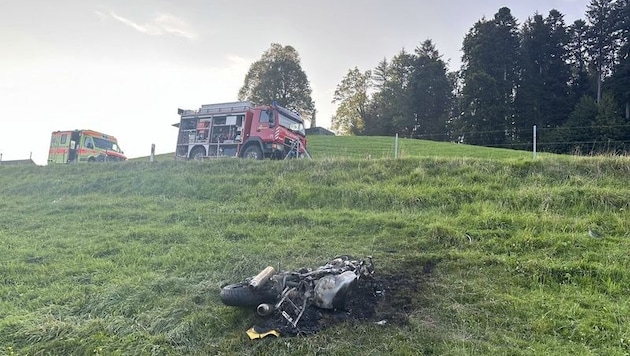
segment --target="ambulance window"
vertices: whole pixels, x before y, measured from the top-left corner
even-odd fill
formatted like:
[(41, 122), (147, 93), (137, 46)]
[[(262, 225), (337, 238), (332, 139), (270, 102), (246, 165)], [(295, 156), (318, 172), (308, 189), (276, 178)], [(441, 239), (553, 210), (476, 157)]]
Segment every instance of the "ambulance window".
[(65, 144), (67, 140), (67, 136), (66, 134), (62, 134), (61, 137), (60, 143), (63, 144)]
[(94, 148), (94, 144), (92, 138), (90, 137), (88, 137), (85, 139), (84, 146), (87, 148), (93, 149)]

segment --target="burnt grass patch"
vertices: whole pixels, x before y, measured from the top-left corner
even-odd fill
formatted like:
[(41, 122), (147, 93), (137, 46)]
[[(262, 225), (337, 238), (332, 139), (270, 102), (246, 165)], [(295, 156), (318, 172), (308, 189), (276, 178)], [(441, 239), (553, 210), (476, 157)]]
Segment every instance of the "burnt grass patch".
[(403, 326), (407, 324), (409, 315), (416, 309), (420, 299), (419, 293), (427, 283), (429, 277), (438, 262), (434, 260), (430, 260), (423, 264), (415, 264), (407, 263), (394, 271), (375, 272), (373, 276), (360, 278), (351, 293), (346, 299), (345, 308), (333, 310), (320, 309), (311, 304), (307, 307), (295, 328), (277, 311), (271, 315), (263, 317), (256, 314), (254, 318), (254, 328), (260, 333), (276, 329), (283, 336), (305, 336), (314, 334), (330, 326), (345, 322), (355, 323), (372, 322), (382, 324)]

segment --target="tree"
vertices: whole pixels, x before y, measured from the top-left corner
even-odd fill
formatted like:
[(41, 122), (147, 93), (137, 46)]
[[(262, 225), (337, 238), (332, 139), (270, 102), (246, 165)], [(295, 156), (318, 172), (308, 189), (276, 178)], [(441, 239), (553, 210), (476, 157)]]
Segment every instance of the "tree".
[(571, 152), (571, 150), (575, 153), (586, 153), (592, 150), (593, 139), (591, 129), (595, 122), (598, 110), (595, 100), (589, 96), (583, 96), (570, 114), (569, 118), (561, 130), (562, 134), (560, 135), (565, 143), (564, 147), (559, 147), (559, 152)]
[(597, 83), (597, 102), (600, 102), (602, 94), (602, 83), (606, 77), (611, 75), (612, 68), (615, 63), (616, 56), (619, 46), (619, 42), (620, 30), (618, 24), (617, 10), (615, 11), (615, 0), (591, 0), (591, 3), (588, 5), (586, 15), (589, 26), (587, 44), (587, 48), (595, 70)]
[(380, 61), (373, 71), (373, 75), (372, 80), (375, 86), (378, 90), (382, 90), (387, 82), (389, 81), (389, 73), (388, 75), (389, 67), (389, 63), (385, 57), (382, 61)]
[(608, 93), (604, 93), (598, 106), (598, 111), (595, 120), (595, 129), (593, 130), (596, 142), (600, 143), (601, 151), (607, 152), (614, 151), (621, 146), (626, 130), (622, 130), (624, 123), (624, 121), (618, 111), (618, 106), (612, 95)]
[[(526, 21), (521, 31), (520, 68), (519, 83), (515, 99), (515, 122), (517, 138), (522, 142), (531, 142), (531, 130), (533, 125), (542, 128), (555, 128), (561, 126), (567, 119), (572, 106), (570, 100), (570, 93), (568, 84), (570, 80), (570, 71), (567, 61), (568, 57), (567, 46), (569, 40), (568, 31), (563, 19), (563, 15), (556, 10), (551, 10), (547, 18), (537, 14)], [(541, 137), (542, 144), (545, 137)]]
[(513, 128), (513, 106), (514, 94), (518, 77), (518, 60), (519, 38), (516, 20), (511, 14), (510, 9), (503, 7), (497, 12), (492, 20), (483, 19), (477, 22), (465, 37), (463, 44), (462, 71), (462, 77), (464, 84), (460, 106), (462, 110), (458, 124), (459, 129), (469, 143), (487, 145), (504, 145)]
[(389, 97), (393, 96), (388, 87), (390, 80), (390, 65), (386, 58), (382, 59), (372, 72), (371, 82), (375, 91), (372, 95), (364, 121), (363, 135), (388, 135), (395, 131), (388, 113), (391, 112), (392, 102)]
[(628, 139), (627, 130), (622, 129), (626, 124), (625, 120), (619, 115), (617, 104), (612, 96), (608, 93), (604, 93), (599, 103), (591, 97), (585, 95), (578, 103), (563, 128), (564, 133), (563, 138), (567, 144), (565, 148), (566, 153), (571, 147), (574, 152), (591, 154), (595, 153), (619, 151), (625, 150), (625, 145)]
[(373, 81), (376, 91), (372, 97), (372, 101), (366, 119), (365, 129), (363, 134), (368, 135), (393, 135), (397, 133), (408, 136), (412, 131), (414, 126), (413, 121), (409, 121), (413, 114), (410, 105), (409, 97), (410, 93), (409, 86), (414, 66), (415, 56), (403, 49), (398, 54), (394, 56), (390, 62), (385, 59), (378, 64), (373, 73)]
[(502, 119), (496, 120), (504, 115), (505, 110), (505, 106), (499, 99), (501, 94), (497, 84), (497, 80), (485, 72), (480, 71), (468, 74), (465, 85), (462, 91), (463, 101), (463, 114), (458, 120), (461, 140), (467, 143), (479, 145), (499, 145), (505, 142), (505, 133), (506, 127)]
[(383, 89), (381, 99), (385, 101), (381, 103), (382, 107), (385, 111), (381, 116), (390, 122), (389, 127), (391, 131), (382, 133), (388, 135), (392, 135), (397, 133), (403, 136), (411, 136), (415, 123), (413, 119), (413, 112), (410, 103), (410, 85), (415, 59), (414, 55), (402, 49), (397, 55), (392, 58), (388, 71), (388, 79)]
[(340, 103), (332, 120), (332, 128), (346, 134), (359, 134), (363, 132), (369, 104), (369, 91), (371, 87), (371, 81), (372, 73), (368, 70), (362, 74), (356, 66), (355, 68), (350, 70), (338, 85), (334, 93), (333, 103)]
[(446, 65), (432, 41), (427, 39), (415, 51), (416, 56), (410, 84), (410, 101), (412, 112), (412, 121), (409, 125), (413, 125), (412, 136), (427, 139), (442, 141), (448, 138), (446, 127), (453, 104), (453, 94), (454, 84), (448, 76)]
[(280, 105), (296, 111), (309, 120), (315, 115), (314, 103), (311, 97), (312, 91), (305, 72), (301, 68), (299, 55), (293, 47), (273, 43), (269, 49), (263, 53), (262, 57), (251, 65), (238, 95), (239, 100), (247, 100), (259, 104), (270, 104), (275, 101)]
[(609, 82), (609, 86), (615, 97), (620, 104), (622, 110), (627, 121), (630, 121), (630, 1), (626, 0), (624, 1), (618, 1), (617, 5), (615, 9), (617, 14), (618, 22), (618, 27), (620, 36), (619, 49), (616, 56), (617, 62), (613, 68), (613, 73)]
[(593, 90), (592, 79), (594, 78), (589, 71), (589, 57), (587, 49), (588, 37), (589, 28), (587, 24), (584, 20), (578, 19), (568, 28), (569, 34), (569, 40), (567, 48), (568, 52), (568, 63), (570, 67), (571, 74), (570, 81), (571, 103), (575, 105), (585, 96), (596, 96), (596, 90)]
[(542, 106), (545, 95), (545, 84), (546, 77), (549, 73), (548, 63), (550, 32), (541, 15), (537, 14), (532, 18), (527, 19), (522, 27), (521, 34), (520, 60), (519, 65), (521, 70), (515, 100), (515, 105), (516, 117), (515, 124), (517, 131), (517, 135), (520, 140), (524, 141), (529, 137), (525, 133), (530, 131), (533, 125), (537, 125), (540, 127), (544, 119), (544, 115)]

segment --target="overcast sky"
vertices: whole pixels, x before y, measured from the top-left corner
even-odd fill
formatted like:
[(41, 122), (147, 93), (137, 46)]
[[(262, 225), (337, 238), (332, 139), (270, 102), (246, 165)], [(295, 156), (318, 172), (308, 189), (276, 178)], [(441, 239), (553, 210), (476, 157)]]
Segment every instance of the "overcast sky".
[(589, 0), (452, 0), (432, 1), (410, 0), (320, 0), (316, 1), (276, 0), (0, 0), (0, 152), (5, 160), (29, 158), (30, 153), (37, 164), (46, 164), (50, 134), (54, 130), (93, 129), (116, 136), (128, 157), (147, 156), (153, 143), (158, 153), (174, 152), (177, 130), (171, 125), (179, 120), (176, 108), (197, 109), (203, 104), (234, 101), (250, 64), (259, 59), (272, 42), (292, 46), (300, 53), (302, 67), (311, 82), (319, 126), (330, 127), (330, 119), (337, 107), (331, 103), (334, 90), (348, 70), (356, 66), (362, 70), (373, 69), (382, 58), (390, 59), (403, 48), (411, 51), (424, 40), (431, 39), (453, 71), (459, 69), (463, 37), (476, 22), (484, 17), (491, 18), (503, 6), (510, 8), (520, 24), (536, 13), (546, 16), (552, 8), (564, 13), (567, 25), (584, 16)]

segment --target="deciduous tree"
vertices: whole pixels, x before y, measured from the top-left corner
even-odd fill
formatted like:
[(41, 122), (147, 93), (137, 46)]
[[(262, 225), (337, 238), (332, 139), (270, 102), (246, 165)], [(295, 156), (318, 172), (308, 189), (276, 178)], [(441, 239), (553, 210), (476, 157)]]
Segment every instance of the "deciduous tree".
[(369, 91), (371, 87), (371, 80), (372, 74), (369, 70), (362, 73), (356, 66), (354, 69), (349, 70), (335, 90), (334, 97), (332, 102), (339, 104), (332, 122), (332, 129), (345, 134), (359, 134), (363, 132), (369, 104)]
[(308, 79), (300, 64), (300, 58), (296, 50), (291, 46), (283, 46), (274, 42), (269, 49), (263, 53), (262, 57), (251, 65), (238, 95), (239, 100), (248, 100), (258, 104), (270, 104), (275, 101), (280, 105), (296, 111), (306, 118), (311, 119), (314, 114), (314, 103), (311, 96), (312, 90)]

